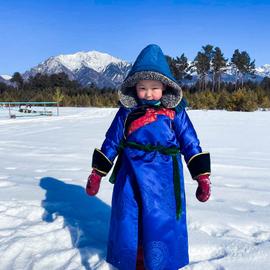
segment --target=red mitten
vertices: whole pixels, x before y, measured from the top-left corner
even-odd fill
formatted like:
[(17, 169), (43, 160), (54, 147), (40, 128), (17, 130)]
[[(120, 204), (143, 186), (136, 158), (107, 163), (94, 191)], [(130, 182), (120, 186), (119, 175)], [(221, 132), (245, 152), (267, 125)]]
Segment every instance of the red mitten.
[(205, 175), (199, 175), (196, 179), (198, 183), (198, 187), (196, 191), (196, 196), (199, 201), (204, 202), (208, 200), (211, 194), (211, 184), (208, 173)]
[(88, 178), (87, 186), (86, 187), (86, 191), (89, 196), (93, 196), (97, 194), (99, 190), (100, 184), (102, 177), (102, 175), (96, 170), (94, 168)]

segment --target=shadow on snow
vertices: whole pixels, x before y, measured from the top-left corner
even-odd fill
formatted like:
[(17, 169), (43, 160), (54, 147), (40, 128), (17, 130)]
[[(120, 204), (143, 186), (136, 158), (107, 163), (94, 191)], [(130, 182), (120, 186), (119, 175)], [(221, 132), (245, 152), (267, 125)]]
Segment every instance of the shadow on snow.
[[(88, 261), (90, 257), (96, 254), (99, 256), (99, 260), (105, 258), (106, 254), (108, 230), (110, 214), (110, 206), (109, 206), (96, 197), (90, 197), (85, 193), (85, 189), (79, 185), (67, 184), (57, 179), (50, 177), (45, 177), (40, 180), (40, 187), (46, 191), (46, 197), (42, 202), (42, 206), (44, 209), (43, 220), (52, 223), (58, 216), (62, 216), (64, 220), (64, 226), (69, 229), (73, 247), (79, 250), (81, 258), (81, 262), (85, 269), (90, 270), (91, 268)], [(98, 263), (94, 267), (94, 269), (98, 267)]]

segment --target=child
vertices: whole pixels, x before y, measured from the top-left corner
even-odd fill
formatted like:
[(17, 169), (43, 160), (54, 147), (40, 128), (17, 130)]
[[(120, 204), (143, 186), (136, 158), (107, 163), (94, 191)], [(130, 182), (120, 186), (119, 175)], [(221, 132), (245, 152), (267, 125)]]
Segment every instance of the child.
[(185, 110), (185, 104), (180, 87), (170, 72), (166, 59), (160, 48), (156, 45), (151, 44), (142, 50), (127, 77), (123, 83), (119, 92), (121, 106), (106, 134), (106, 138), (102, 145), (101, 150), (95, 149), (92, 162), (93, 171), (89, 177), (86, 190), (89, 195), (95, 195), (99, 189), (101, 178), (109, 172), (117, 155), (118, 159), (111, 177), (110, 181), (115, 183), (113, 192), (111, 216), (107, 255), (107, 261), (118, 269), (123, 270), (145, 269), (150, 270), (176, 270), (189, 264), (184, 183), (182, 163), (180, 153), (183, 155), (193, 179), (198, 181), (197, 198), (203, 202), (209, 199), (210, 193), (210, 154), (202, 152), (196, 133)]

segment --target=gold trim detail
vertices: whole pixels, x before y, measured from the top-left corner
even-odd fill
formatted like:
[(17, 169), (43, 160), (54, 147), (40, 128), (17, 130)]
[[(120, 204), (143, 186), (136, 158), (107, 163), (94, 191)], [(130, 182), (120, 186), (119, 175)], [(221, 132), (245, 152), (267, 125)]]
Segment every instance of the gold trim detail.
[(192, 179), (195, 180), (196, 180), (197, 177), (201, 175), (209, 175), (210, 177), (211, 173), (212, 172), (207, 172), (199, 174)]
[(106, 161), (107, 159), (112, 166), (113, 164), (113, 162), (109, 160), (105, 154), (100, 150), (96, 148), (94, 149), (99, 152), (101, 154), (106, 158)]
[(91, 169), (94, 169), (99, 172), (106, 175), (104, 175), (105, 177), (107, 174), (107, 172), (102, 171), (94, 167)]
[(188, 166), (190, 162), (196, 157), (200, 155), (209, 154), (209, 152), (202, 152), (197, 154), (196, 154), (191, 157), (188, 162), (187, 164)]

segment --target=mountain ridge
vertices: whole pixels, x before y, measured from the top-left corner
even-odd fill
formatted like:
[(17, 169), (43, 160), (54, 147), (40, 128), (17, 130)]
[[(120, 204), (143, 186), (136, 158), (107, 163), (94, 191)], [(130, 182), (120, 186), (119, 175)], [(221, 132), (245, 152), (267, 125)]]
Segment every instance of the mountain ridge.
[[(93, 84), (100, 88), (108, 87), (113, 88), (118, 88), (126, 77), (131, 68), (132, 64), (126, 61), (103, 52), (94, 50), (92, 51), (81, 51), (71, 54), (61, 54), (56, 56), (52, 56), (23, 73), (22, 75), (25, 80), (29, 79), (30, 76), (34, 77), (38, 73), (51, 75), (52, 74), (63, 72), (68, 75), (69, 79), (78, 81), (83, 86), (88, 86)], [(260, 81), (265, 77), (270, 77), (270, 64), (265, 64), (255, 68), (254, 74), (246, 76), (245, 79)], [(227, 71), (222, 76), (222, 80), (226, 82), (234, 82), (236, 79), (235, 75), (231, 66), (229, 66)], [(193, 83), (198, 77), (197, 72), (189, 72), (193, 77), (192, 81), (184, 80), (180, 83), (186, 84)], [(10, 76), (4, 75), (0, 75), (1, 81), (8, 84), (9, 82)], [(211, 79), (210, 74), (208, 79)]]
[(89, 51), (87, 52), (79, 52), (72, 54), (63, 54), (56, 56), (50, 57), (36, 66), (27, 71), (23, 74), (23, 78), (27, 80), (30, 76), (34, 76), (38, 73), (47, 74), (49, 75), (62, 72), (66, 73), (71, 80), (76, 80), (84, 86), (90, 86), (93, 82), (96, 86), (101, 88), (106, 87), (117, 88), (123, 81), (131, 67), (131, 64), (126, 61), (120, 59), (110, 55), (109, 54), (96, 51)]

